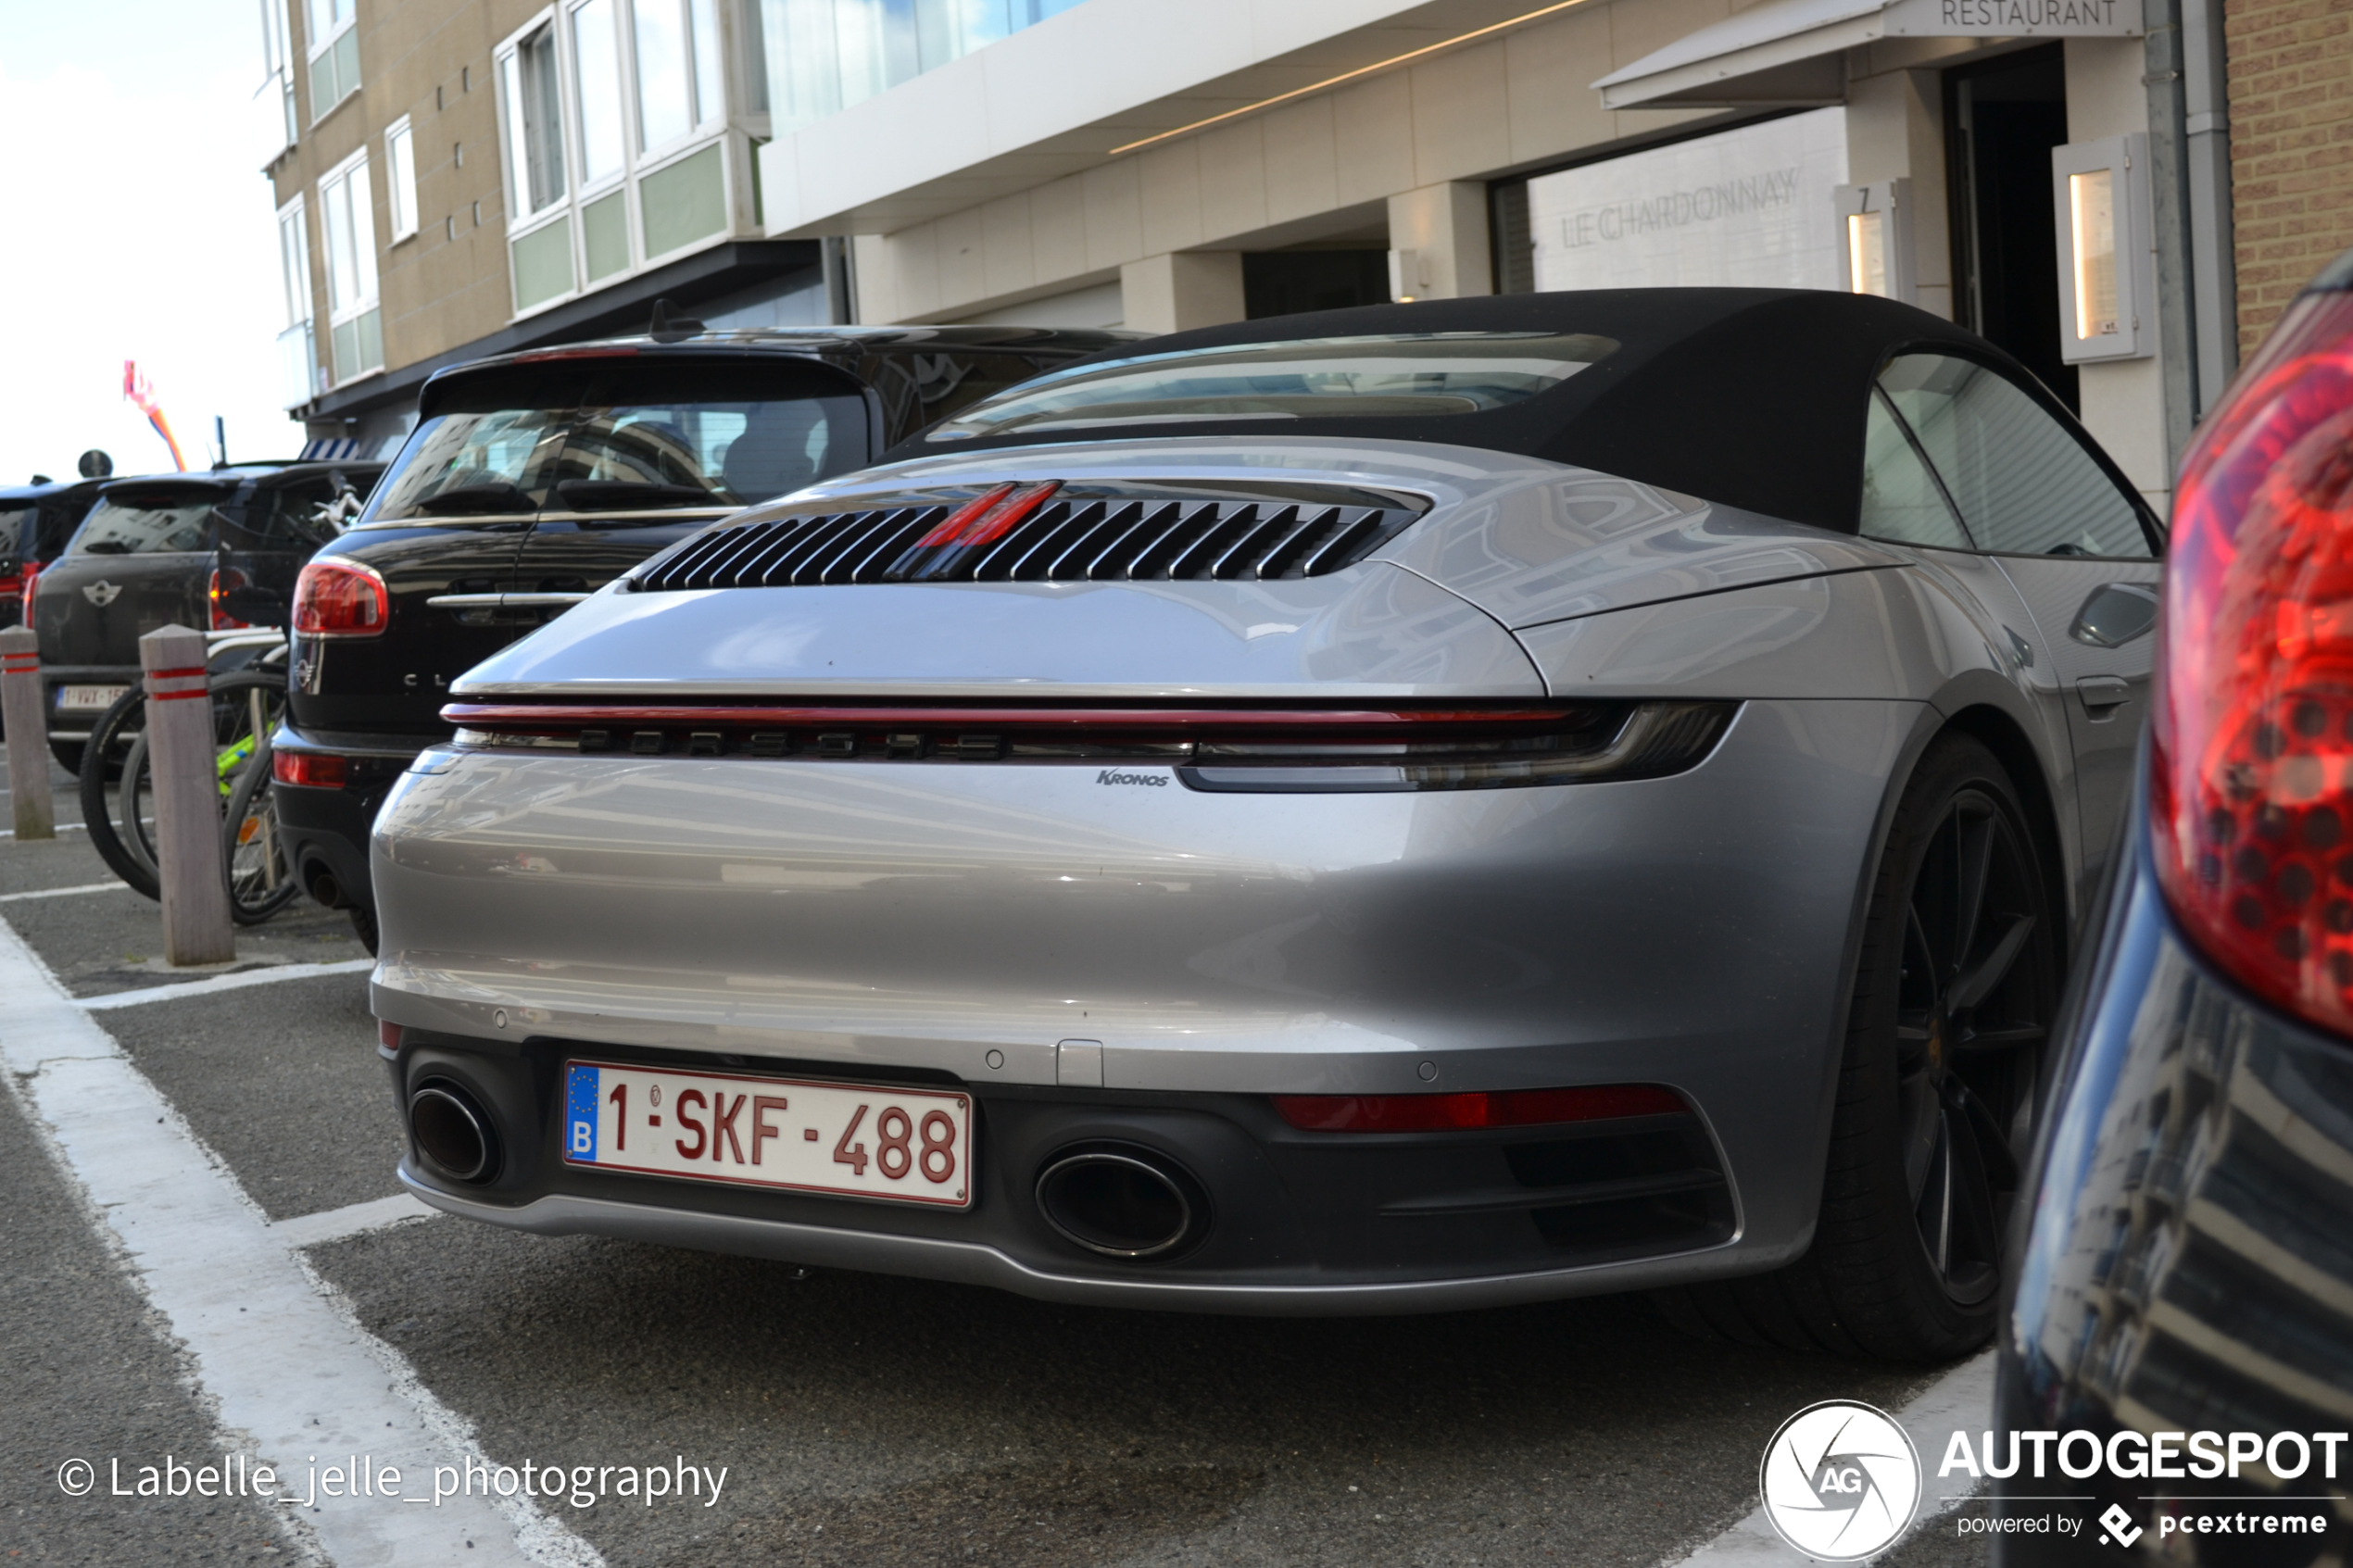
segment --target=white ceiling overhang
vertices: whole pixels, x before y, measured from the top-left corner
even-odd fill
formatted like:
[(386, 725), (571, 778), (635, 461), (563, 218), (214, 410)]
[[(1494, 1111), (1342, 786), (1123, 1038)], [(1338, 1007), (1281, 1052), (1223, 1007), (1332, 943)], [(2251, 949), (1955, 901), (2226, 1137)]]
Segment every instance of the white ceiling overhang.
[(2142, 0), (1762, 0), (1593, 82), (1607, 107), (1731, 107), (1836, 103), (1844, 94), (1844, 51), (1885, 38), (2136, 36), (2142, 31)]

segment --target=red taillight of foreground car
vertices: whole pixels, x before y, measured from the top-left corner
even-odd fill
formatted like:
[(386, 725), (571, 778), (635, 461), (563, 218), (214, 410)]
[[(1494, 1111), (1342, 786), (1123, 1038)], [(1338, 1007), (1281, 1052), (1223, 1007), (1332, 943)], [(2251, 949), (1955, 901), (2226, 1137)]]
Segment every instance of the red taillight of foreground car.
[(1307, 1131), (1379, 1133), (1448, 1131), (1560, 1123), (1686, 1113), (1688, 1107), (1675, 1091), (1656, 1085), (1617, 1085), (1531, 1090), (1375, 1096), (1274, 1096), (1277, 1110), (1292, 1128)]
[(340, 755), (273, 750), (271, 760), (272, 777), (276, 783), (305, 787), (341, 788), (346, 784), (348, 773), (347, 759)]
[(296, 584), (292, 624), (296, 634), (329, 637), (370, 637), (383, 634), (389, 620), (389, 593), (382, 577), (367, 566), (336, 558), (315, 558), (304, 567)]
[(23, 565), (20, 581), (20, 619), (25, 625), (32, 625), (36, 587), (44, 567), (42, 562), (27, 560)]
[(2318, 293), (2300, 300), (2208, 421), (2185, 459), (2177, 492), (2152, 733), (2151, 805), (2156, 868), (2173, 909), (2200, 946), (2232, 975), (2268, 1000), (2340, 1033), (2353, 1034), (2353, 293)]
[(246, 574), (238, 569), (216, 567), (210, 574), (208, 586), (208, 598), (210, 629), (216, 631), (246, 629), (249, 624), (228, 614), (223, 608), (224, 597), (233, 590), (248, 585)]

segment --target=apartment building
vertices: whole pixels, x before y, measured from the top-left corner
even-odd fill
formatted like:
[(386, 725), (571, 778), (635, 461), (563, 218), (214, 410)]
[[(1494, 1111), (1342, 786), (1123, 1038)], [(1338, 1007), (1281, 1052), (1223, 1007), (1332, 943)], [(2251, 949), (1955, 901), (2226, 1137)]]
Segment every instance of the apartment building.
[[(2177, 453), (2318, 232), (2306, 209), (2338, 212), (2349, 94), (2327, 85), (2330, 0), (296, 0), (271, 22), (287, 144), (273, 162), (287, 270), (289, 399), (318, 439), (380, 440), (402, 429), (423, 375), (467, 356), (637, 327), (662, 295), (716, 325), (960, 322), (1173, 329), (1382, 299), (1637, 284), (1716, 283), (1863, 289), (1904, 298), (1983, 332), (2044, 375), (2161, 508)], [(2270, 105), (2259, 153), (2232, 144), (2233, 107)], [(2243, 265), (2236, 232), (2265, 234), (2262, 266)]]

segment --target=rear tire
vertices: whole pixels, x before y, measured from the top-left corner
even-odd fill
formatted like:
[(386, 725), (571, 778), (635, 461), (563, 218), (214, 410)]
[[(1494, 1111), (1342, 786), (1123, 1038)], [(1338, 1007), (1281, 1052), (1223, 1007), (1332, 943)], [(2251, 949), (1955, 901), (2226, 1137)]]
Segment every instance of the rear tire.
[(371, 907), (354, 906), (349, 909), (348, 913), (355, 935), (366, 948), (371, 957), (378, 956), (380, 933), (377, 919)]
[(2037, 1074), (2057, 1000), (2063, 960), (2061, 927), (2032, 822), (2003, 764), (1975, 738), (1951, 733), (1933, 742), (1905, 788), (1875, 878), (1850, 1010), (1816, 1235), (1805, 1258), (1773, 1273), (1660, 1292), (1660, 1307), (1680, 1328), (1737, 1342), (1905, 1361), (1948, 1360), (1984, 1343), (1994, 1329), (2020, 1175), (2035, 1130)]
[(119, 799), (110, 803), (107, 786), (112, 775), (126, 792), (132, 789), (133, 780), (124, 768), (125, 755), (144, 732), (145, 695), (136, 686), (107, 709), (93, 728), (79, 773), (79, 794), (83, 822), (92, 844), (110, 870), (128, 885), (150, 899), (159, 898), (159, 884), (153, 869), (125, 842), (119, 829)]

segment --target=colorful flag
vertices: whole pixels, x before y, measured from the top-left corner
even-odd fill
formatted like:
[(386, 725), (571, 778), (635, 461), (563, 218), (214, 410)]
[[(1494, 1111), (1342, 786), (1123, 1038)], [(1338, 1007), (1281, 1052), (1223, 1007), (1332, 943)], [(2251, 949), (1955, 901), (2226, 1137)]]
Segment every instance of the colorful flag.
[(143, 411), (157, 433), (165, 442), (171, 454), (176, 470), (186, 471), (186, 463), (147, 378), (137, 370), (134, 361), (125, 360), (123, 370), (123, 395)]

